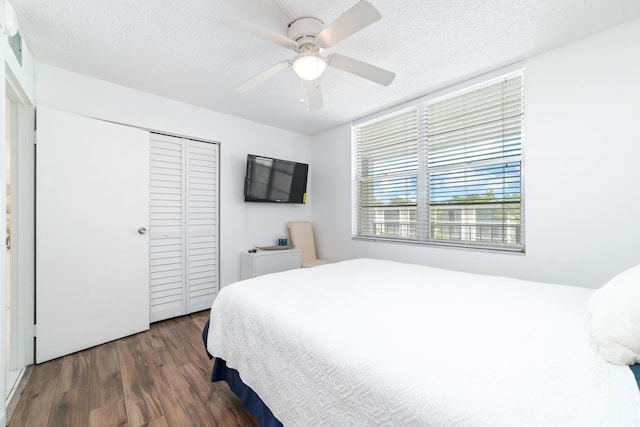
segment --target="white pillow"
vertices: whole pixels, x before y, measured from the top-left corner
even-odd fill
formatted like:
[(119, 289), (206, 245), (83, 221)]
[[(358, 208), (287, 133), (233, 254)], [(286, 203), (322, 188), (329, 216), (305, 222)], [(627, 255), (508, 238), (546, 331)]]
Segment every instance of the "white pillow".
[(593, 294), (589, 303), (589, 310), (591, 314), (591, 329), (594, 342), (601, 357), (608, 362), (618, 365), (629, 365), (640, 363), (640, 264), (615, 276)]

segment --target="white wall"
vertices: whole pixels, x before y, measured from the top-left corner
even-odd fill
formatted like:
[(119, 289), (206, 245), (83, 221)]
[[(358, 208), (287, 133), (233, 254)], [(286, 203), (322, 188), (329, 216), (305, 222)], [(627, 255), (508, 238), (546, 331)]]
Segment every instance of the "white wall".
[(310, 219), (314, 195), (311, 191), (306, 205), (292, 205), (245, 203), (243, 197), (243, 183), (247, 154), (251, 153), (310, 163), (310, 137), (300, 134), (215, 112), (106, 82), (36, 62), (36, 81), (35, 88), (37, 105), (49, 107), (77, 114), (189, 137), (221, 142), (221, 148), (220, 252), (221, 284), (224, 286), (240, 279), (239, 254), (256, 245), (276, 245), (278, 234), (286, 232), (286, 221), (298, 219)]
[(510, 254), (351, 240), (351, 161), (350, 126), (343, 126), (312, 137), (312, 192), (315, 196), (312, 215), (319, 254), (322, 258), (345, 259), (361, 257), (383, 258), (465, 271), (508, 276), (532, 280), (597, 288), (618, 272), (640, 262), (640, 132), (638, 128), (640, 117), (640, 19), (527, 60), (525, 74), (525, 109), (524, 170), (526, 254)]

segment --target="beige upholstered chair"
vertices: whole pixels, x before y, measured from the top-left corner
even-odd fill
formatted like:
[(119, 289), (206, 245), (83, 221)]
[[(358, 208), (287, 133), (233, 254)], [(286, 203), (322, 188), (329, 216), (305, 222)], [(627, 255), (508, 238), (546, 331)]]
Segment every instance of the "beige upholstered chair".
[(314, 267), (319, 265), (331, 263), (331, 261), (319, 259), (317, 259), (313, 232), (311, 223), (307, 221), (291, 221), (286, 224), (290, 232), (291, 243), (298, 249), (301, 251), (302, 268)]

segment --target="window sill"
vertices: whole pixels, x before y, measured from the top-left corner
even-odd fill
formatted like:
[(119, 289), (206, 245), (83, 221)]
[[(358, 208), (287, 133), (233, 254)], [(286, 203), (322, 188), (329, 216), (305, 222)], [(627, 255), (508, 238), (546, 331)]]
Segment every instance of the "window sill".
[(363, 241), (381, 243), (387, 243), (438, 248), (466, 250), (522, 255), (526, 255), (526, 249), (524, 245), (520, 247), (508, 246), (488, 245), (476, 244), (472, 245), (442, 242), (410, 240), (368, 236), (352, 236), (352, 240), (357, 241)]

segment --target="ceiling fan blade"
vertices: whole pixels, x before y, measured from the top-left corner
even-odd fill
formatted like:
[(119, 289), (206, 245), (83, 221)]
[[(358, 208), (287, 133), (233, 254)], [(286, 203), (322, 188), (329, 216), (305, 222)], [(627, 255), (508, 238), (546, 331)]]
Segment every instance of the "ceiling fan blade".
[(345, 12), (320, 32), (317, 36), (317, 38), (321, 45), (326, 48), (332, 46), (351, 35), (380, 19), (381, 15), (375, 7), (365, 0), (360, 0), (357, 4)]
[(271, 77), (290, 66), (291, 61), (284, 61), (277, 64), (262, 72), (236, 87), (234, 91), (238, 93), (243, 93), (247, 91), (265, 80)]
[(227, 18), (222, 21), (222, 24), (228, 27), (236, 30), (242, 32), (259, 37), (280, 45), (286, 48), (294, 49), (297, 43), (289, 38), (264, 28), (242, 20), (235, 18)]
[(327, 64), (333, 67), (361, 77), (367, 79), (384, 86), (389, 86), (395, 78), (395, 73), (362, 61), (349, 57), (334, 53), (329, 55), (327, 58)]
[(324, 105), (323, 102), (323, 97), (319, 79), (314, 80), (302, 80), (303, 82), (305, 97), (304, 95), (305, 101), (310, 111), (314, 111), (322, 109)]

